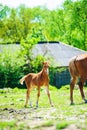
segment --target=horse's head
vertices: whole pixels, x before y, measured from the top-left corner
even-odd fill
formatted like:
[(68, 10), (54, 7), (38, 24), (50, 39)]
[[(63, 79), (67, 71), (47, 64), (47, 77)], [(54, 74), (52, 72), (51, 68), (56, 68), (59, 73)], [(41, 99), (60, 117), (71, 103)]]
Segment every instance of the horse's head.
[(45, 71), (48, 75), (49, 73), (49, 68), (48, 70), (49, 66), (49, 62), (45, 61), (44, 63), (43, 61), (43, 67), (44, 73)]
[(49, 68), (49, 62), (45, 61), (44, 63), (43, 61), (43, 68)]

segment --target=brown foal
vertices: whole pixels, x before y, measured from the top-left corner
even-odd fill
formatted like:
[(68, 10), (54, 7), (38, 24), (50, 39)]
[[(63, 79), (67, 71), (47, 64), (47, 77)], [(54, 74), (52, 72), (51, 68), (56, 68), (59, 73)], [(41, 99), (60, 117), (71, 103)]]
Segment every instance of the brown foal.
[[(26, 75), (21, 79), (20, 78), (20, 83), (23, 84), (24, 80), (27, 87), (26, 98), (25, 108), (27, 106), (28, 102), (28, 101), (30, 98), (31, 87), (32, 88), (34, 88), (34, 86), (37, 86), (38, 91), (37, 96), (36, 107), (38, 107), (38, 103), (40, 95), (40, 90), (41, 86), (46, 86), (46, 89), (49, 100), (51, 106), (53, 106), (51, 100), (49, 90), (49, 66), (48, 62), (43, 62), (43, 66), (42, 70), (38, 73), (30, 73)], [(30, 105), (31, 107), (31, 104)]]

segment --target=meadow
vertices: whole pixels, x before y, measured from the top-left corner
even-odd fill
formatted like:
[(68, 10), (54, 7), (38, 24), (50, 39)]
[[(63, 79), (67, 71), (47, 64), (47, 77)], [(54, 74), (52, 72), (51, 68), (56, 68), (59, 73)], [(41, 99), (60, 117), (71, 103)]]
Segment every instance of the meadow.
[[(41, 94), (39, 102), (39, 107), (37, 108), (35, 107), (37, 94), (37, 90), (36, 89), (31, 92), (31, 99), (33, 107), (31, 108), (28, 106), (26, 109), (24, 106), (25, 101), (25, 97), (26, 89), (22, 89), (14, 88), (15, 89), (8, 88), (0, 89), (0, 130), (50, 130), (71, 130), (69, 129), (78, 130), (87, 130), (87, 104), (85, 104), (81, 97), (78, 87), (76, 86), (74, 90), (74, 105), (70, 105), (69, 93), (70, 89), (69, 90), (69, 85), (66, 85), (59, 89), (58, 89), (54, 86), (50, 86), (50, 92), (52, 101), (54, 105), (54, 107), (50, 107), (49, 101), (44, 87), (41, 88)], [(85, 95), (87, 98), (87, 87), (84, 87)]]

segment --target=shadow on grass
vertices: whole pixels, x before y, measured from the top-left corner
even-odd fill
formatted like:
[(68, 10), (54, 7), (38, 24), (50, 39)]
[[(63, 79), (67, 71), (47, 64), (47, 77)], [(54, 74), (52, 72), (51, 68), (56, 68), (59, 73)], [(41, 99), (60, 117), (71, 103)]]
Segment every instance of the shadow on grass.
[(76, 103), (70, 104), (70, 106), (72, 106), (83, 105), (87, 105), (87, 103), (83, 102), (79, 103), (74, 104)]

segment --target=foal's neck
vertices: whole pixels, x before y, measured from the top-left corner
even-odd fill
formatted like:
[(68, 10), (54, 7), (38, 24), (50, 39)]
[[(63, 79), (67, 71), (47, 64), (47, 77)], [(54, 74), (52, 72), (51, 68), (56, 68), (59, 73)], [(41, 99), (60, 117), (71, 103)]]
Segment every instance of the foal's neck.
[(43, 73), (48, 75), (49, 73), (49, 69), (47, 68), (43, 68), (42, 73), (43, 71)]

